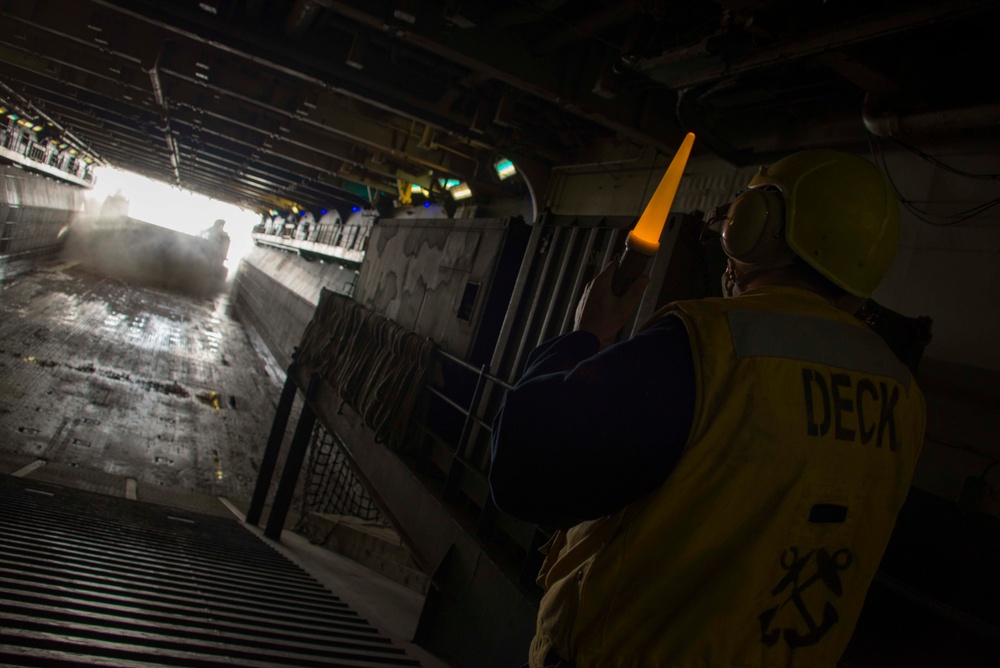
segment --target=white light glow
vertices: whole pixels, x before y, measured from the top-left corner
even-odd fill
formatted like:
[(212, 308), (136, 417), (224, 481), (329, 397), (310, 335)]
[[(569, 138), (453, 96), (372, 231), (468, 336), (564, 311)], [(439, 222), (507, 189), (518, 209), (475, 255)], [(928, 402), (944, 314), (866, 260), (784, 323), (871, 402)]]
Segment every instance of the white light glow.
[(500, 179), (503, 180), (516, 174), (517, 171), (513, 163), (507, 159), (501, 159), (495, 164), (495, 168)]
[(231, 240), (226, 265), (231, 275), (241, 259), (253, 249), (251, 230), (261, 220), (257, 213), (135, 174), (108, 167), (101, 167), (95, 171), (95, 186), (87, 194), (89, 211), (99, 211), (106, 198), (119, 192), (129, 200), (129, 217), (145, 222), (192, 235), (197, 235), (209, 229), (218, 218), (226, 221), (225, 229)]
[(471, 188), (465, 183), (462, 183), (451, 188), (450, 191), (455, 200), (460, 200), (468, 198), (472, 196)]

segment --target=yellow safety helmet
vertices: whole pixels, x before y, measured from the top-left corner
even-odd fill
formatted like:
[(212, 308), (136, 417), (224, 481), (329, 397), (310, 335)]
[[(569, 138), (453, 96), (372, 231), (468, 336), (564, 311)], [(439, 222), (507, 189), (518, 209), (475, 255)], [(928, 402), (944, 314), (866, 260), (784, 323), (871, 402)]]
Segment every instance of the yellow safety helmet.
[(890, 185), (880, 171), (868, 160), (852, 154), (832, 150), (818, 149), (796, 153), (760, 169), (730, 208), (723, 231), (722, 247), (734, 261), (751, 266), (781, 266), (789, 263), (788, 249), (831, 281), (853, 295), (868, 298), (891, 265), (900, 239), (900, 222), (898, 202)]

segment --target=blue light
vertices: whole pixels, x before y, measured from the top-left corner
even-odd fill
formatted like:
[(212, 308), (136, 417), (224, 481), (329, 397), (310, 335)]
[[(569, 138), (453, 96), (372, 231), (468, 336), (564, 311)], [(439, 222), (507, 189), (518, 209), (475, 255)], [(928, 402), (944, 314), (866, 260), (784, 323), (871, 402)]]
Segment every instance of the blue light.
[(325, 215), (327, 214), (327, 210), (326, 209), (322, 209), (321, 211), (321, 215)]
[(425, 201), (423, 205), (426, 209), (427, 208), (431, 206), (431, 203), (428, 201)]
[(360, 211), (360, 208), (357, 206), (353, 206), (352, 208), (352, 212), (356, 212)]

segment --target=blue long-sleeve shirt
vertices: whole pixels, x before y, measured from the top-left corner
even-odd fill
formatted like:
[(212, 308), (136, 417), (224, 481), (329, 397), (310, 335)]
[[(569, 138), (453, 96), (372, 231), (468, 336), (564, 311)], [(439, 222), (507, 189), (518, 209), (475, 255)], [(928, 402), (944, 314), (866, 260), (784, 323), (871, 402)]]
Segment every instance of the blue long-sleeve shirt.
[(490, 483), (495, 503), (502, 511), (523, 520), (548, 526), (568, 526), (615, 512), (660, 485), (677, 464), (691, 429), (695, 399), (695, 381), (693, 361), (686, 328), (678, 318), (671, 317), (600, 353), (598, 337), (586, 332), (571, 332), (544, 343), (531, 353), (525, 373), (508, 394), (494, 424)]

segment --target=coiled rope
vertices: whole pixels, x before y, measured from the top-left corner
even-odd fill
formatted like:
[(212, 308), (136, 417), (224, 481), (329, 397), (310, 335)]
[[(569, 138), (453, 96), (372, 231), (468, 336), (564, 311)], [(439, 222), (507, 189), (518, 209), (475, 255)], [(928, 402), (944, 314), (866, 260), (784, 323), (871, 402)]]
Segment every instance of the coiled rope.
[(405, 450), (405, 439), (411, 416), (422, 388), (436, 343), (401, 326), (387, 317), (367, 309), (351, 299), (328, 290), (323, 290), (314, 315), (303, 335), (297, 357), (297, 365), (320, 375), (374, 432), (375, 440), (395, 451)]

